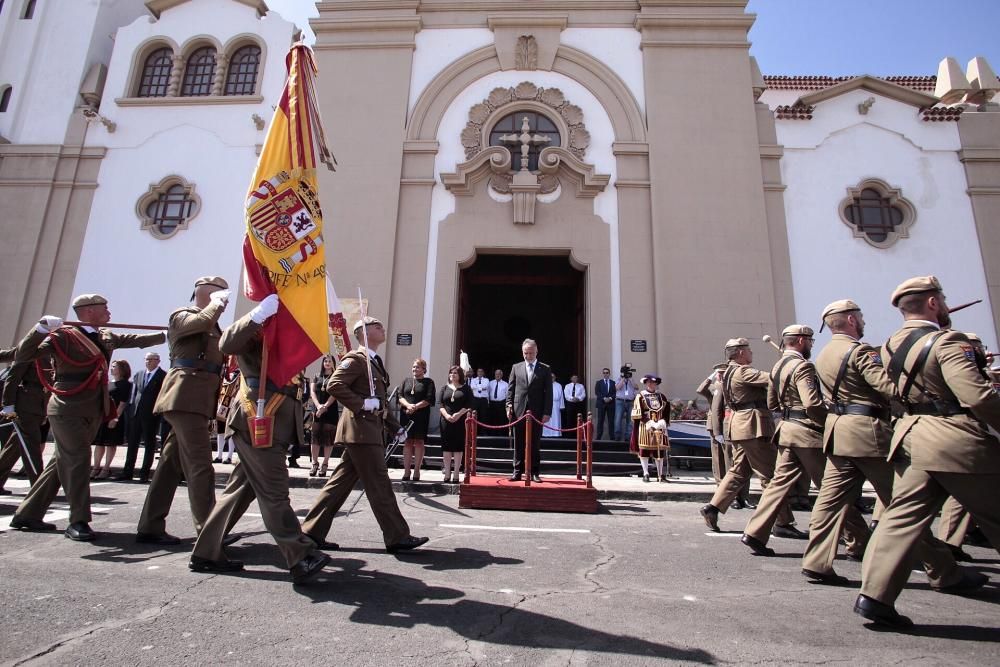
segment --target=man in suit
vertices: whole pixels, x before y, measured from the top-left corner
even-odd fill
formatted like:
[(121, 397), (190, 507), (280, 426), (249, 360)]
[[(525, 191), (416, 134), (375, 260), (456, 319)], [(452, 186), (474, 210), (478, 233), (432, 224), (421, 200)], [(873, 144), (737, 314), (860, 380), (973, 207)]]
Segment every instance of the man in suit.
[(200, 532), (215, 503), (215, 476), (212, 461), (210, 422), (215, 417), (222, 370), (225, 357), (219, 348), (222, 332), (217, 322), (228, 304), (229, 292), (227, 282), (221, 277), (207, 276), (198, 279), (194, 285), (193, 304), (175, 310), (169, 317), (168, 339), (170, 348), (171, 368), (165, 379), (153, 409), (155, 413), (162, 415), (172, 428), (164, 443), (159, 464), (152, 479), (138, 525), (136, 542), (167, 545), (179, 543), (179, 538), (166, 533), (166, 520), (175, 493), (182, 478), (186, 481), (195, 533)]
[(132, 481), (140, 440), (144, 445), (144, 456), (138, 480), (144, 483), (148, 481), (157, 444), (156, 435), (160, 425), (160, 416), (154, 413), (153, 409), (166, 373), (160, 366), (160, 355), (155, 352), (150, 352), (145, 355), (145, 369), (136, 373), (133, 378), (133, 394), (127, 408), (128, 422), (128, 443), (126, 457), (122, 471), (115, 479), (119, 481)]
[(89, 526), (91, 520), (89, 476), (90, 472), (91, 445), (110, 406), (107, 372), (110, 357), (114, 349), (144, 347), (164, 343), (164, 334), (118, 334), (101, 327), (111, 321), (106, 298), (97, 294), (85, 294), (74, 298), (72, 306), (82, 326), (63, 326), (61, 317), (46, 315), (19, 343), (15, 359), (18, 363), (51, 356), (55, 373), (52, 395), (48, 402), (47, 413), (56, 444), (55, 453), (11, 519), (11, 528), (35, 531), (55, 530), (55, 526), (42, 520), (62, 485), (70, 508), (69, 525), (65, 532), (66, 537), (78, 541), (95, 540), (95, 534)]
[[(233, 438), (240, 458), (222, 495), (201, 527), (188, 567), (195, 572), (230, 572), (243, 570), (243, 562), (229, 559), (224, 550), (226, 534), (244, 512), (251, 501), (256, 497), (264, 525), (275, 541), (295, 584), (306, 583), (320, 573), (330, 559), (304, 534), (290, 502), (286, 450), (289, 443), (302, 441), (303, 415), (301, 388), (294, 380), (281, 388), (261, 377), (263, 349), (262, 333), (264, 322), (278, 312), (279, 297), (274, 293), (265, 298), (254, 309), (225, 329), (216, 344), (222, 355), (236, 355), (242, 377), (240, 392), (233, 401), (227, 421), (227, 434)], [(253, 423), (259, 391), (263, 383), (267, 401), (266, 416), (271, 418), (271, 442), (256, 442)], [(210, 454), (207, 438), (204, 445), (208, 458)]]
[[(334, 517), (360, 478), (368, 498), (369, 504), (382, 531), (387, 551), (391, 553), (411, 550), (427, 542), (429, 538), (412, 536), (407, 523), (400, 512), (389, 478), (385, 458), (385, 437), (387, 432), (405, 439), (405, 431), (390, 417), (386, 404), (386, 390), (390, 378), (376, 349), (386, 340), (384, 325), (378, 319), (369, 316), (354, 325), (354, 336), (362, 346), (344, 356), (339, 366), (327, 382), (326, 390), (343, 408), (337, 427), (336, 444), (345, 446), (341, 461), (317, 496), (303, 523), (303, 532), (321, 547), (335, 549), (339, 546), (325, 541)], [(370, 380), (374, 385), (374, 397), (369, 384)]]
[[(508, 420), (522, 417), (527, 411), (531, 411), (533, 419), (528, 419), (514, 427), (515, 435), (515, 447), (513, 473), (509, 481), (520, 481), (524, 472), (530, 475), (532, 481), (539, 482), (541, 433), (543, 424), (549, 421), (551, 415), (547, 414), (553, 401), (552, 387), (553, 379), (549, 366), (537, 360), (537, 343), (531, 339), (526, 339), (521, 346), (524, 361), (516, 364), (511, 369), (508, 381), (509, 386), (506, 402), (506, 413)], [(529, 470), (525, 471), (525, 442), (527, 428), (531, 429), (532, 450)]]
[(615, 404), (615, 383), (610, 377), (610, 369), (603, 367), (601, 379), (596, 382), (594, 390), (595, 402), (595, 411), (597, 415), (597, 422), (595, 432), (595, 439), (602, 438), (607, 423), (608, 437), (611, 441), (615, 439), (614, 426)]
[[(896, 473), (891, 502), (882, 515), (864, 557), (862, 568), (862, 588), (854, 607), (855, 612), (876, 623), (893, 627), (910, 627), (913, 621), (895, 611), (894, 603), (910, 575), (913, 549), (922, 538), (949, 494), (968, 510), (993, 543), (1000, 544), (1000, 510), (996, 490), (1000, 484), (1000, 441), (988, 429), (1000, 429), (1000, 396), (978, 370), (972, 345), (964, 333), (946, 330), (952, 325), (941, 284), (934, 275), (909, 279), (895, 289), (890, 301), (903, 314), (904, 324), (884, 345), (881, 358), (906, 412), (896, 423), (889, 451)], [(957, 593), (975, 590), (988, 581), (985, 575), (963, 571), (962, 580), (946, 590)]]

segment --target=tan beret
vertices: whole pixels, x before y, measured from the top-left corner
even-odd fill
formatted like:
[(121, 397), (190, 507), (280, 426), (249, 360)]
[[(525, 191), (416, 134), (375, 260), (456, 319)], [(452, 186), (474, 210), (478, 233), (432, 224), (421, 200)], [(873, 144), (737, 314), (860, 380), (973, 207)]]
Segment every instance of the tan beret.
[(749, 347), (749, 340), (743, 337), (738, 338), (730, 339), (725, 343), (725, 349), (729, 349), (739, 347)]
[(362, 325), (371, 325), (376, 324), (384, 326), (382, 322), (378, 319), (374, 317), (370, 316), (366, 316), (363, 320), (356, 321), (353, 327), (353, 332), (356, 333), (361, 329)]
[(968, 339), (972, 342), (982, 345), (982, 340), (977, 334), (969, 332), (965, 334)]
[(197, 279), (195, 283), (195, 287), (206, 285), (214, 286), (220, 289), (229, 289), (229, 286), (226, 280), (221, 277), (215, 276), (204, 276)]
[(909, 279), (900, 284), (894, 291), (891, 296), (891, 303), (895, 308), (902, 297), (911, 294), (915, 294), (933, 291), (942, 291), (942, 287), (940, 282), (934, 275), (929, 276), (922, 276)]
[(73, 309), (87, 306), (100, 305), (105, 305), (108, 303), (106, 298), (98, 294), (82, 294), (73, 299), (72, 304)]
[(846, 312), (859, 311), (861, 310), (860, 306), (855, 302), (849, 299), (842, 299), (828, 304), (822, 312), (821, 319), (825, 320), (829, 315)]
[(713, 371), (719, 371), (724, 370), (728, 367), (729, 363), (719, 363), (714, 366), (713, 367)]
[(813, 329), (805, 325), (798, 324), (794, 324), (786, 327), (781, 334), (782, 338), (794, 336), (803, 336), (812, 337), (814, 333)]

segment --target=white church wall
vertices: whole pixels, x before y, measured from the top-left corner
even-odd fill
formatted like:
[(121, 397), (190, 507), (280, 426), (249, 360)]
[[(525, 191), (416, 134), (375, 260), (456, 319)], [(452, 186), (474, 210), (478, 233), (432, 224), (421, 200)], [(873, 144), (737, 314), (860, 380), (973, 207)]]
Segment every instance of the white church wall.
[[(924, 122), (915, 108), (861, 89), (818, 104), (812, 121), (777, 121), (778, 139), (785, 151), (781, 163), (789, 241), (797, 320), (818, 328), (821, 309), (832, 300), (851, 297), (866, 311), (866, 339), (879, 345), (899, 326), (900, 314), (888, 302), (895, 285), (914, 275), (936, 274), (942, 281), (952, 304), (983, 297), (985, 303), (955, 315), (955, 327), (978, 333), (992, 349), (997, 346), (981, 256), (963, 168), (957, 157), (959, 142), (956, 123)], [(897, 188), (916, 210), (916, 218), (907, 237), (882, 250), (853, 235), (852, 230), (839, 219), (838, 208), (848, 189), (868, 178), (878, 178)], [(870, 97), (877, 99), (867, 115), (858, 114), (857, 105)], [(824, 344), (829, 333), (818, 335), (818, 344)]]
[(643, 58), (641, 48), (641, 33), (637, 30), (625, 28), (566, 28), (560, 35), (561, 43), (584, 52), (594, 57), (610, 68), (625, 84), (636, 99), (639, 108), (644, 114), (646, 110), (645, 101)]
[(609, 187), (594, 199), (594, 214), (600, 216), (610, 227), (611, 249), (610, 247), (612, 310), (610, 314), (612, 326), (612, 349), (620, 349), (620, 270), (618, 246), (618, 213), (616, 183), (616, 162), (612, 150), (614, 131), (609, 117), (597, 98), (578, 82), (557, 72), (535, 71), (508, 71), (493, 73), (476, 81), (457, 96), (443, 116), (436, 137), (439, 144), (434, 171), (437, 181), (432, 193), (429, 247), (427, 262), (421, 355), (432, 364), (430, 345), (433, 338), (433, 316), (439, 227), (441, 222), (455, 210), (455, 196), (448, 192), (440, 182), (440, 174), (454, 172), (457, 165), (466, 160), (460, 134), (468, 121), (468, 112), (471, 107), (485, 99), (494, 88), (515, 86), (523, 81), (528, 80), (541, 87), (559, 87), (568, 101), (582, 108), (587, 129), (592, 137), (583, 160), (594, 165), (597, 173), (612, 175)]
[[(269, 123), (285, 79), (284, 61), (295, 27), (273, 12), (260, 20), (250, 7), (228, 0), (205, 0), (182, 5), (163, 13), (159, 21), (144, 17), (119, 31), (100, 112), (118, 125), (114, 134), (97, 125), (88, 138), (92, 144), (107, 146), (80, 261), (73, 293), (98, 292), (108, 297), (114, 321), (165, 325), (170, 312), (188, 302), (194, 280), (201, 275), (222, 275), (236, 292), (240, 289), (244, 227), (243, 208), (249, 181), (257, 160), (257, 146), (263, 143), (267, 128), (258, 131), (250, 117), (256, 113)], [(260, 91), (264, 98), (260, 103), (119, 106), (114, 99), (127, 96), (134, 51), (150, 39), (162, 35), (180, 46), (197, 36), (209, 35), (225, 46), (235, 35), (257, 35), (263, 46)], [(167, 239), (157, 239), (143, 229), (135, 210), (137, 201), (155, 184), (174, 174), (194, 185), (202, 209), (186, 228)], [(145, 351), (123, 351), (115, 355), (137, 366)], [(232, 322), (236, 296), (221, 323)], [(160, 346), (161, 355), (166, 359), (166, 346)]]
[(426, 88), (437, 75), (452, 63), (469, 53), (493, 43), (494, 37), (492, 30), (485, 28), (457, 28), (455, 29), (426, 29), (416, 32), (410, 83), (408, 113), (412, 112), (415, 105)]

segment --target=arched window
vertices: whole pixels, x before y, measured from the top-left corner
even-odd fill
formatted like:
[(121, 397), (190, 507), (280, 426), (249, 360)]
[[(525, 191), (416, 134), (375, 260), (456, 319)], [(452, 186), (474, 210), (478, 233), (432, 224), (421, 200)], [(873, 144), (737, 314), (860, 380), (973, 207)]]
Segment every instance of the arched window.
[(211, 46), (198, 49), (187, 59), (180, 96), (203, 96), (211, 94), (212, 84), (214, 78), (216, 66), (216, 50)]
[(34, 13), (36, 4), (36, 0), (26, 0), (23, 9), (21, 17), (23, 19), (29, 20), (33, 18)]
[(261, 48), (253, 44), (239, 48), (233, 55), (229, 62), (229, 67), (227, 73), (224, 95), (250, 95), (255, 94), (261, 53)]
[(524, 121), (527, 118), (530, 137), (546, 137), (550, 141), (530, 141), (528, 155), (528, 170), (537, 171), (539, 153), (545, 148), (551, 146), (560, 146), (562, 141), (556, 124), (546, 116), (538, 112), (525, 110), (511, 113), (499, 120), (490, 131), (489, 138), (489, 146), (502, 146), (509, 149), (512, 157), (511, 168), (516, 171), (520, 169), (521, 145), (518, 138), (522, 133)]
[(6, 112), (8, 109), (10, 101), (12, 94), (12, 86), (5, 86), (0, 93), (0, 112)]
[(200, 211), (200, 199), (195, 193), (195, 186), (178, 176), (169, 176), (157, 184), (151, 185), (149, 190), (138, 200), (136, 207), (136, 212), (142, 220), (141, 228), (148, 231), (158, 238), (165, 239), (175, 234), (178, 230), (187, 228), (188, 224)]
[(171, 49), (165, 47), (153, 51), (146, 59), (143, 66), (142, 75), (137, 93), (138, 97), (164, 97), (167, 93), (172, 67), (173, 53)]
[(867, 179), (854, 188), (848, 188), (848, 197), (841, 202), (840, 211), (842, 221), (852, 228), (855, 238), (862, 238), (873, 246), (882, 248), (890, 246), (899, 238), (908, 237), (908, 229), (915, 221), (915, 208), (902, 196), (901, 191), (878, 179)]

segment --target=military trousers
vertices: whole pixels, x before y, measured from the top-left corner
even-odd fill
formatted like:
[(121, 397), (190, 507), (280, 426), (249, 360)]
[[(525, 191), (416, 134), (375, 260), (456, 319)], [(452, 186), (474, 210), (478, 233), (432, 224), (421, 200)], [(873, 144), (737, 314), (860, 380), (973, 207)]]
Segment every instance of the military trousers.
[(9, 474), (18, 459), (22, 461), (23, 469), (32, 484), (36, 481), (43, 469), (42, 456), (42, 425), (45, 418), (43, 415), (26, 415), (19, 415), (16, 423), (18, 431), (11, 427), (0, 428), (0, 433), (6, 440), (0, 451), (0, 488), (4, 485)]
[[(861, 493), (863, 484), (866, 479), (871, 483), (880, 501), (887, 504), (891, 501), (895, 473), (892, 464), (882, 457), (848, 457), (829, 455), (818, 497), (812, 511), (809, 533), (809, 539), (802, 561), (802, 568), (815, 572), (831, 574), (838, 547), (838, 542), (847, 513)], [(916, 556), (922, 563), (932, 587), (946, 586), (956, 582), (961, 576), (953, 556), (941, 542), (932, 538), (928, 531), (916, 547)]]
[(275, 541), (288, 567), (292, 567), (316, 549), (316, 544), (304, 535), (297, 517), (290, 503), (286, 449), (283, 443), (266, 448), (254, 448), (243, 433), (235, 432), (233, 438), (239, 459), (222, 493), (202, 528), (194, 547), (192, 555), (218, 562), (225, 558), (222, 542), (224, 537), (244, 513), (252, 500), (256, 497), (264, 525)]
[[(761, 478), (762, 489), (767, 489), (774, 474), (777, 452), (777, 448), (768, 438), (756, 438), (758, 439), (733, 441), (733, 460), (732, 465), (720, 484), (710, 503), (723, 514), (727, 511), (733, 501), (747, 485), (753, 471)], [(794, 518), (786, 503), (781, 503), (778, 521), (780, 525), (794, 524)]]
[(90, 476), (91, 444), (97, 435), (101, 422), (101, 417), (50, 415), (48, 419), (55, 442), (54, 454), (15, 513), (16, 518), (41, 521), (62, 486), (70, 509), (69, 523), (88, 522), (92, 520), (90, 504)]
[(303, 531), (317, 540), (325, 540), (337, 511), (341, 508), (354, 487), (355, 483), (360, 479), (372, 510), (383, 534), (384, 544), (388, 546), (399, 542), (410, 534), (410, 529), (399, 509), (386, 468), (384, 447), (374, 444), (352, 444), (346, 446), (340, 463), (319, 493), (303, 522)]
[(862, 586), (860, 593), (892, 606), (909, 578), (916, 547), (925, 535), (946, 498), (950, 495), (966, 508), (990, 541), (994, 544), (1000, 544), (1000, 499), (996, 491), (1000, 486), (1000, 473), (959, 473), (919, 470), (904, 459), (896, 463), (897, 476), (894, 483), (891, 502), (886, 508), (868, 546), (862, 566)]
[(725, 474), (728, 469), (727, 458), (725, 454), (726, 444), (720, 444), (713, 437), (711, 441), (711, 460), (713, 476), (717, 484), (720, 483)]
[(966, 535), (972, 524), (971, 516), (954, 497), (949, 497), (942, 507), (937, 536), (941, 540), (955, 547), (961, 547)]
[(208, 417), (191, 412), (169, 411), (162, 415), (172, 428), (162, 448), (160, 459), (153, 476), (139, 521), (137, 532), (147, 534), (160, 535), (166, 532), (166, 520), (175, 494), (181, 480), (185, 479), (196, 534), (200, 532), (215, 504), (215, 479)]

